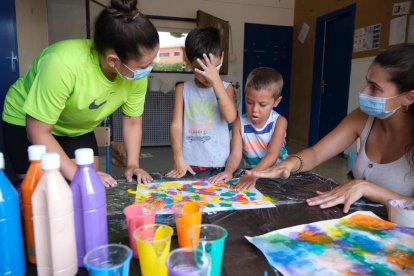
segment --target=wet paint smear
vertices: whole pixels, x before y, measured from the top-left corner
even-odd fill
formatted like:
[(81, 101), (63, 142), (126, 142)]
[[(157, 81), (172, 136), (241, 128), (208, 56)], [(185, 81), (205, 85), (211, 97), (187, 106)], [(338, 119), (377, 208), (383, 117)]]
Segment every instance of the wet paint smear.
[(171, 214), (174, 204), (183, 201), (197, 201), (204, 207), (202, 211), (209, 212), (243, 209), (266, 208), (274, 207), (273, 203), (278, 200), (265, 196), (255, 188), (247, 190), (243, 192), (234, 191), (233, 184), (236, 180), (232, 180), (226, 183), (211, 184), (206, 180), (191, 181), (179, 181), (159, 182), (148, 185), (138, 184), (136, 190), (127, 190), (131, 194), (135, 194), (135, 203), (146, 202), (152, 203), (158, 207), (158, 214)]

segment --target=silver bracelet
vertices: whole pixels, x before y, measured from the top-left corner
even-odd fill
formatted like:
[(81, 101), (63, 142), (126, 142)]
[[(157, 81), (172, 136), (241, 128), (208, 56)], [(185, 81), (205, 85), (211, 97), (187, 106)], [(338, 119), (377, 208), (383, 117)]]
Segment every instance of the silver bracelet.
[(302, 156), (301, 156), (297, 154), (291, 154), (293, 155), (289, 155), (289, 157), (295, 157), (299, 159), (300, 163), (299, 168), (296, 170), (290, 173), (292, 174), (296, 174), (301, 172), (304, 164), (304, 160), (303, 160)]

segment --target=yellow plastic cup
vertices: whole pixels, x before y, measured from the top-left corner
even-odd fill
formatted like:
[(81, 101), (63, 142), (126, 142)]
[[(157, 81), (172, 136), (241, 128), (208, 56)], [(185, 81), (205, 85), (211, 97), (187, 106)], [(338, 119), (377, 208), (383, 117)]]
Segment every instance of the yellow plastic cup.
[(173, 228), (167, 225), (159, 224), (149, 224), (140, 227), (134, 231), (133, 235), (136, 242), (139, 258), (141, 273), (144, 276), (151, 276), (155, 275), (160, 276), (167, 276), (167, 268), (165, 264), (165, 260), (170, 251), (171, 239), (173, 232)]
[(196, 202), (192, 201), (188, 201), (186, 202), (181, 202), (175, 205), (173, 209), (174, 210), (178, 239), (178, 243), (180, 248), (191, 247), (191, 242), (188, 233), (189, 229), (193, 227), (201, 224), (202, 218), (202, 213), (200, 205)]

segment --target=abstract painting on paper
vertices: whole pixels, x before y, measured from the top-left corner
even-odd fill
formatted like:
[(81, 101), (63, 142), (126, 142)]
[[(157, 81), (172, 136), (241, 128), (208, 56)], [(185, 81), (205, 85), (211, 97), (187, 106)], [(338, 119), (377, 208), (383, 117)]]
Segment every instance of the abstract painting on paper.
[(212, 185), (206, 180), (198, 180), (184, 181), (179, 181), (161, 182), (144, 185), (139, 183), (137, 187), (135, 203), (146, 202), (150, 202), (158, 206), (158, 210), (157, 214), (173, 214), (172, 209), (175, 203), (183, 201), (198, 201), (203, 207), (203, 212), (210, 212), (230, 210), (266, 208), (274, 207), (274, 200), (264, 195), (255, 188), (242, 192), (238, 192), (233, 189), (233, 183), (237, 180), (232, 180), (226, 183), (221, 183)]
[(254, 237), (246, 237), (249, 241), (259, 248), (273, 267), (285, 275), (327, 275), (331, 276), (338, 275), (414, 275), (414, 229), (400, 227), (393, 223), (380, 219), (371, 212), (364, 212), (360, 211), (339, 219), (322, 221), (278, 230)]

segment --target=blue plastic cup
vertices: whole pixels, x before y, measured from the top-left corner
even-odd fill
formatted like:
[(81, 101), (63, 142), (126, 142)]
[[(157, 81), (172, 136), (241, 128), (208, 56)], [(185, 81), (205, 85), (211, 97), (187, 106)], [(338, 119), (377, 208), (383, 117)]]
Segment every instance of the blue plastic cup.
[(100, 246), (93, 249), (86, 254), (84, 258), (84, 264), (88, 271), (90, 276), (129, 276), (129, 271), (130, 261), (132, 257), (132, 250), (128, 247), (121, 244), (108, 244), (106, 245)]
[(202, 250), (208, 253), (210, 257), (211, 261), (211, 265), (210, 276), (219, 276), (221, 272), (221, 267), (223, 254), (224, 250), (225, 240), (228, 234), (227, 230), (217, 225), (209, 224), (203, 224), (194, 226), (189, 230), (188, 234), (190, 238), (192, 244), (192, 248), (197, 248)]

